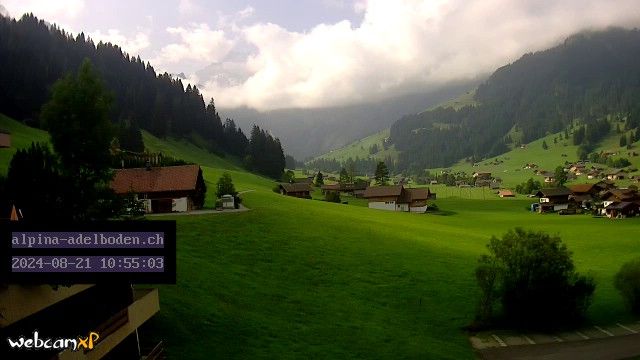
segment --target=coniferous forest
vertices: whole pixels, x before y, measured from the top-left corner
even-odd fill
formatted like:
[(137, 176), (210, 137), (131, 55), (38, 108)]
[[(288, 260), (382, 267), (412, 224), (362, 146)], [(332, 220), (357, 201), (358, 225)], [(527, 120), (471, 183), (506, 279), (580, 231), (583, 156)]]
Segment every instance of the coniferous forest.
[(640, 123), (640, 30), (609, 29), (601, 32), (587, 32), (570, 37), (560, 45), (545, 51), (527, 54), (514, 63), (500, 68), (485, 82), (478, 87), (475, 96), (477, 105), (464, 107), (458, 110), (441, 108), (417, 114), (405, 116), (392, 125), (390, 139), (401, 152), (397, 166), (402, 170), (417, 171), (421, 169), (446, 166), (464, 158), (480, 159), (501, 154), (507, 150), (509, 145), (519, 145), (508, 134), (515, 129), (521, 134), (519, 142), (526, 143), (544, 136), (549, 132), (558, 132), (574, 123), (596, 131), (605, 116), (613, 114), (626, 118), (626, 130), (635, 129)]
[[(116, 127), (116, 135), (123, 149), (138, 152), (144, 150), (139, 129), (146, 130), (158, 137), (172, 137), (192, 140), (196, 138), (204, 140), (204, 145), (211, 151), (221, 155), (228, 154), (244, 159), (249, 157), (249, 167), (266, 175), (279, 177), (284, 167), (284, 156), (280, 142), (268, 133), (259, 131), (254, 134), (261, 139), (249, 139), (231, 118), (223, 122), (212, 99), (206, 102), (197, 87), (189, 85), (185, 87), (181, 80), (166, 73), (158, 74), (150, 64), (144, 62), (138, 57), (132, 57), (111, 43), (95, 43), (81, 32), (75, 37), (54, 25), (45, 22), (31, 15), (25, 15), (19, 21), (0, 16), (0, 112), (32, 126), (40, 127), (40, 110), (51, 94), (51, 88), (55, 81), (79, 68), (84, 59), (89, 59), (113, 96), (110, 118)], [(248, 156), (256, 152), (266, 154), (276, 160), (270, 161), (268, 166), (254, 164), (256, 158)]]

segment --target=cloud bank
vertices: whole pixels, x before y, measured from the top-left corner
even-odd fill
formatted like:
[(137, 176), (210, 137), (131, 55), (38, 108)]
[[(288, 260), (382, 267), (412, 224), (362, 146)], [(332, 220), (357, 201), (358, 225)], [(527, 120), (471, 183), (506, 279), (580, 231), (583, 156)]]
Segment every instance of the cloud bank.
[[(640, 8), (636, 0), (603, 1), (585, 0), (552, 1), (548, 0), (513, 1), (507, 0), (393, 1), (371, 0), (354, 2), (354, 10), (364, 12), (363, 21), (357, 25), (344, 21), (332, 24), (321, 24), (304, 33), (290, 31), (274, 23), (260, 23), (224, 30), (207, 38), (216, 49), (210, 60), (223, 68), (227, 66), (242, 67), (251, 76), (232, 86), (226, 81), (198, 79), (204, 93), (226, 107), (247, 106), (262, 110), (297, 107), (320, 107), (355, 103), (441, 85), (449, 81), (467, 79), (490, 72), (528, 52), (546, 48), (583, 29), (599, 29), (614, 25), (632, 27), (640, 24)], [(188, 53), (196, 57), (205, 52), (204, 41), (189, 42), (187, 33), (195, 34), (202, 29), (180, 31), (183, 43), (190, 51), (176, 47), (175, 54)], [(235, 44), (250, 44), (256, 50), (242, 61), (225, 61), (224, 57)], [(166, 47), (163, 52), (174, 52)]]

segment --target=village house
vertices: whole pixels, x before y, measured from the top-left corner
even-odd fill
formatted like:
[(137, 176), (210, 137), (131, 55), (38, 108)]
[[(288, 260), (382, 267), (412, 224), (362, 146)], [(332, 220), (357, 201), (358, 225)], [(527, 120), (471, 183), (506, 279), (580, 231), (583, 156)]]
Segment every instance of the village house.
[(579, 176), (587, 172), (586, 166), (582, 163), (578, 163), (571, 165), (568, 170), (571, 173), (577, 175), (575, 176)]
[(503, 198), (508, 197), (515, 197), (514, 193), (510, 190), (500, 190), (498, 193), (499, 197)]
[(601, 193), (601, 197), (604, 203), (605, 207), (610, 204), (616, 202), (635, 202), (640, 203), (640, 197), (637, 191), (633, 189), (610, 189)]
[(625, 179), (626, 175), (625, 171), (621, 169), (616, 169), (606, 174), (606, 179), (611, 180), (618, 180)]
[(544, 177), (544, 183), (555, 183), (555, 174), (554, 172), (546, 171), (541, 171), (537, 173)]
[(601, 189), (598, 185), (594, 184), (576, 184), (569, 186), (571, 193), (569, 200), (574, 202), (584, 208), (591, 208), (594, 201), (598, 196)]
[(311, 188), (309, 184), (303, 183), (279, 183), (278, 187), (281, 194), (283, 195), (301, 198), (311, 198), (310, 194)]
[(477, 181), (482, 180), (491, 180), (491, 172), (476, 172), (473, 174), (473, 178)]
[(621, 218), (637, 216), (640, 212), (640, 207), (637, 203), (631, 202), (615, 202), (606, 206), (604, 209), (606, 216), (610, 218)]
[(324, 185), (321, 186), (322, 193), (325, 194), (328, 192), (334, 192), (347, 193), (353, 196), (358, 197), (363, 197), (364, 193), (368, 186), (368, 183), (364, 181), (358, 181), (351, 183), (340, 183)]
[(385, 210), (424, 213), (427, 209), (427, 200), (431, 198), (431, 194), (429, 188), (405, 188), (401, 185), (393, 185), (389, 186), (380, 186), (368, 187), (365, 191), (363, 197), (369, 200), (369, 208)]
[(314, 176), (307, 176), (309, 177), (301, 178), (295, 178), (294, 181), (296, 183), (302, 183), (312, 185), (314, 180)]
[(11, 133), (8, 131), (0, 129), (0, 148), (7, 148), (11, 147)]
[(569, 197), (572, 193), (568, 188), (564, 187), (558, 188), (544, 188), (539, 190), (536, 194), (537, 197), (539, 197), (539, 206), (538, 208), (539, 212), (550, 212), (568, 209), (570, 201), (569, 202)]
[(601, 176), (601, 171), (597, 169), (591, 169), (587, 174), (587, 178), (590, 179), (600, 178)]
[(199, 209), (203, 206), (206, 187), (199, 165), (181, 165), (179, 166), (155, 167), (119, 169), (115, 170), (115, 176), (111, 183), (111, 187), (117, 195), (134, 194), (143, 205), (146, 213), (154, 213), (184, 212)]

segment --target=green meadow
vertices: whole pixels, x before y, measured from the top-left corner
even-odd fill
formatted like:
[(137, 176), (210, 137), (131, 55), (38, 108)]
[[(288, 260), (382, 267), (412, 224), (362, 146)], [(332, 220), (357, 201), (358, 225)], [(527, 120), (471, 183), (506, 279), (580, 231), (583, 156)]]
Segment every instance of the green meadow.
[[(271, 191), (273, 181), (234, 169), (230, 171), (239, 190), (254, 189), (243, 195), (245, 204), (253, 210), (245, 213), (170, 217), (178, 222), (178, 285), (161, 286), (162, 313), (153, 321), (158, 336), (166, 338), (171, 356), (189, 354), (195, 358), (225, 357), (250, 358), (473, 358), (464, 328), (473, 318), (478, 293), (473, 276), (474, 267), (489, 238), (517, 226), (559, 234), (572, 250), (577, 268), (594, 276), (598, 286), (589, 314), (589, 322), (604, 324), (631, 320), (611, 281), (621, 263), (640, 253), (640, 242), (636, 235), (640, 219), (611, 220), (586, 216), (539, 215), (525, 210), (533, 200), (524, 198), (502, 199), (487, 193), (485, 201), (475, 188), (470, 195), (452, 188), (434, 187), (440, 198), (436, 202), (441, 211), (437, 214), (406, 214), (367, 209), (362, 200), (343, 197), (348, 205), (285, 197)], [(224, 170), (204, 163), (205, 175), (212, 184)], [(198, 154), (186, 151), (175, 155), (187, 159)]]
[[(251, 211), (240, 213), (161, 217), (176, 220), (178, 229), (177, 260), (177, 285), (160, 285), (161, 311), (142, 330), (145, 336), (164, 339), (169, 358), (209, 359), (213, 358), (278, 359), (320, 358), (415, 358), (462, 359), (475, 357), (463, 329), (473, 318), (478, 294), (473, 275), (477, 259), (491, 236), (503, 234), (507, 229), (519, 226), (560, 235), (572, 251), (578, 271), (593, 274), (598, 284), (587, 320), (596, 324), (607, 324), (632, 320), (611, 282), (620, 264), (640, 254), (640, 240), (637, 235), (640, 219), (610, 220), (583, 215), (567, 216), (534, 214), (525, 210), (533, 200), (524, 198), (503, 199), (474, 190), (434, 187), (440, 212), (432, 214), (407, 214), (368, 209), (366, 203), (345, 197), (348, 205), (285, 197), (273, 192), (274, 181), (243, 171), (233, 159), (222, 159), (196, 147), (176, 140), (162, 140), (145, 133), (145, 142), (150, 151), (163, 150), (176, 157), (200, 163), (209, 187), (206, 204), (211, 207), (216, 180), (224, 171), (230, 172), (238, 191), (248, 191), (241, 196)], [(6, 152), (0, 151), (0, 160), (8, 162)]]

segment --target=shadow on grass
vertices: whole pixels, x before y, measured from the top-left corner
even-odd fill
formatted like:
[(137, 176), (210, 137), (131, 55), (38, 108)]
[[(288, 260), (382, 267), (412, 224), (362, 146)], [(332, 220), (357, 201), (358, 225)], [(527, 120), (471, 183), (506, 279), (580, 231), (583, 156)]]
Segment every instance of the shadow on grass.
[(450, 210), (436, 210), (438, 211), (428, 212), (428, 214), (429, 214), (441, 216), (448, 216), (457, 215), (458, 213), (458, 212)]

